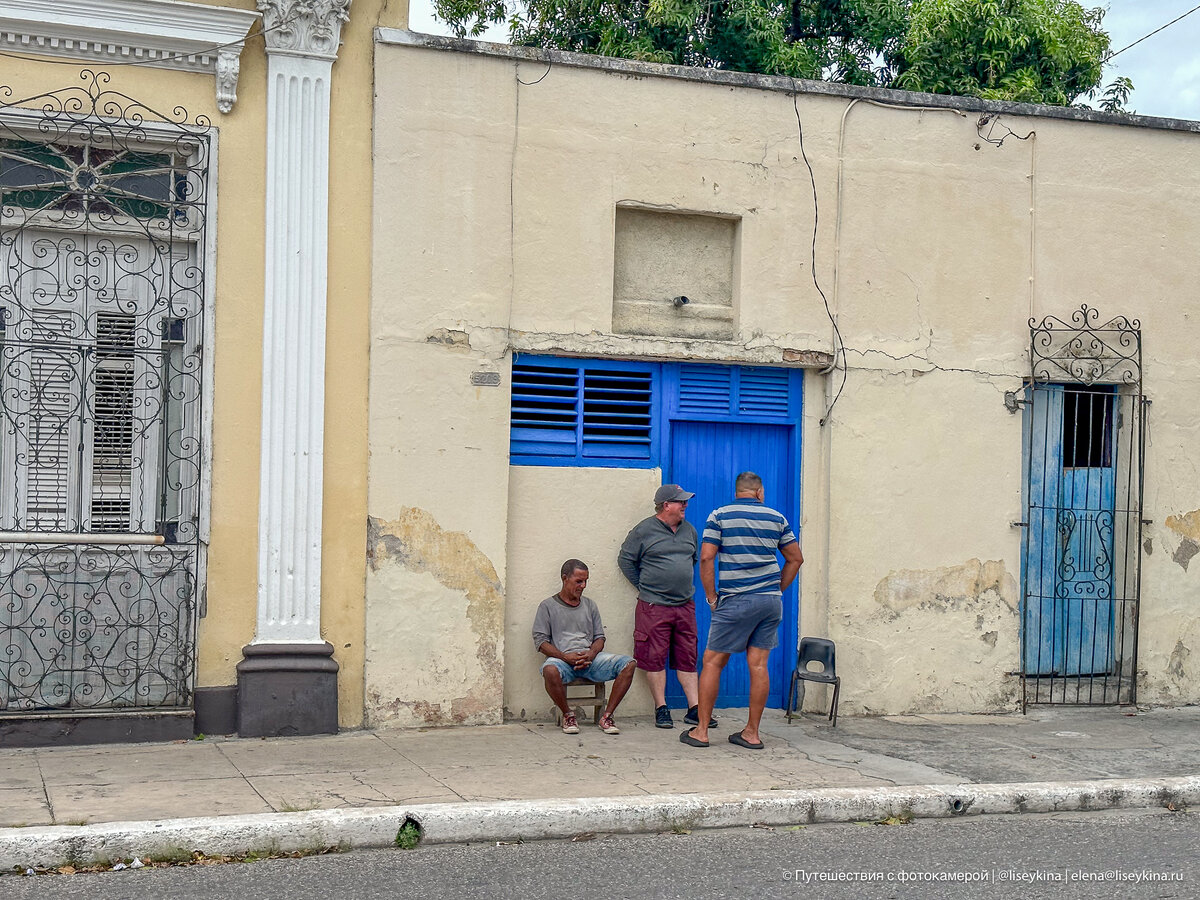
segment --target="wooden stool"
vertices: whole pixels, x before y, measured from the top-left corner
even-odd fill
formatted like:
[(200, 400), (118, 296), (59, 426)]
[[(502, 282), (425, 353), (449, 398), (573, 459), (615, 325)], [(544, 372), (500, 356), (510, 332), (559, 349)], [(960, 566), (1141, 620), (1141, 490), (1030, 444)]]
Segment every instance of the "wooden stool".
[[(593, 724), (598, 724), (601, 715), (607, 703), (605, 683), (581, 679), (565, 686), (567, 701), (570, 708), (574, 709), (591, 706), (593, 710)], [(557, 721), (561, 724), (561, 712), (557, 710)], [(576, 691), (572, 694), (572, 689), (581, 689)], [(578, 713), (582, 713), (582, 709), (578, 709)]]

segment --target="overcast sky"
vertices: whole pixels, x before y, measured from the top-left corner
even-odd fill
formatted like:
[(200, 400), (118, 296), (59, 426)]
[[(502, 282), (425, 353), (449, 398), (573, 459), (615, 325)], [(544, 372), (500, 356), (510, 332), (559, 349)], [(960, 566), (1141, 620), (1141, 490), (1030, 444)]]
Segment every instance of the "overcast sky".
[[(1117, 56), (1106, 71), (1105, 84), (1120, 74), (1131, 78), (1135, 86), (1129, 106), (1139, 114), (1200, 120), (1200, 10), (1158, 34)], [(1113, 50), (1117, 51), (1196, 6), (1200, 0), (1110, 0), (1105, 23), (1111, 37)], [(410, 25), (411, 30), (434, 34), (449, 34), (444, 25), (432, 17), (432, 0), (411, 0)], [(504, 41), (507, 30), (502, 27), (488, 33), (486, 40)]]

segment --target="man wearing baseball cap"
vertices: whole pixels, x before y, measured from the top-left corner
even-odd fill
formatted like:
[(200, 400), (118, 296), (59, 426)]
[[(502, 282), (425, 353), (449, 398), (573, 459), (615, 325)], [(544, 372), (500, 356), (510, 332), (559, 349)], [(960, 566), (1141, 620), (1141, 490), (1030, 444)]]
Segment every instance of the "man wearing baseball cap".
[[(665, 701), (666, 668), (669, 661), (675, 670), (689, 706), (685, 722), (697, 725), (697, 627), (695, 613), (693, 572), (699, 556), (699, 541), (696, 529), (684, 518), (688, 502), (695, 495), (676, 484), (665, 484), (657, 490), (654, 498), (655, 514), (638, 523), (628, 534), (618, 555), (618, 567), (638, 591), (634, 633), (636, 666), (645, 672), (655, 705), (656, 727), (671, 728), (675, 725)], [(712, 720), (708, 727), (716, 727), (716, 721)]]

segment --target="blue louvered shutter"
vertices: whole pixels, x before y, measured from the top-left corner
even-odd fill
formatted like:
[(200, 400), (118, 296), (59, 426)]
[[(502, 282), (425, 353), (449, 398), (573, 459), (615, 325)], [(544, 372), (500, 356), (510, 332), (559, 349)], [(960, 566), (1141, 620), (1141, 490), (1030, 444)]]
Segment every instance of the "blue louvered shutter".
[(648, 460), (651, 452), (652, 400), (652, 380), (650, 372), (624, 371), (617, 369), (584, 369), (584, 396), (582, 430), (582, 454), (589, 458), (601, 457)]
[(600, 360), (573, 360), (550, 357), (521, 356), (514, 361), (512, 370), (510, 459), (514, 464), (646, 467), (656, 465), (654, 437), (658, 364)]
[(512, 454), (560, 457), (578, 455), (579, 388), (579, 370), (575, 368), (556, 368), (527, 363), (514, 363), (512, 375), (511, 422), (511, 441), (510, 450)]
[(789, 411), (790, 387), (790, 371), (783, 369), (753, 368), (741, 368), (739, 377), (737, 411), (743, 414), (757, 416), (786, 418)]
[(727, 366), (683, 364), (679, 370), (679, 389), (678, 408), (681, 413), (703, 415), (725, 416), (730, 414), (733, 380), (733, 368)]

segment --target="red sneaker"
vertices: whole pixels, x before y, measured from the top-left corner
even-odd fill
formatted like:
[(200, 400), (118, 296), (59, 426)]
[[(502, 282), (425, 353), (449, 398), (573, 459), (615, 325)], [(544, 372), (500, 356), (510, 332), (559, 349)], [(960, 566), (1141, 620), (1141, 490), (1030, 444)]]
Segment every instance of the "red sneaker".
[(598, 726), (605, 734), (620, 734), (620, 729), (616, 725), (611, 714), (606, 714), (602, 715), (599, 721)]
[(579, 729), (576, 715), (573, 713), (569, 713), (563, 716), (562, 723), (562, 731), (566, 734), (579, 734)]

